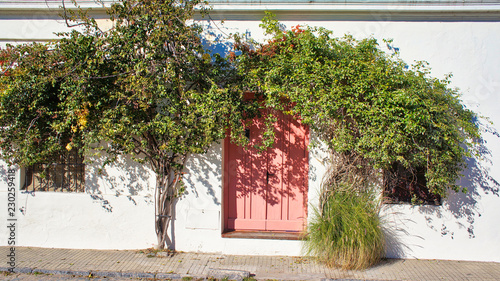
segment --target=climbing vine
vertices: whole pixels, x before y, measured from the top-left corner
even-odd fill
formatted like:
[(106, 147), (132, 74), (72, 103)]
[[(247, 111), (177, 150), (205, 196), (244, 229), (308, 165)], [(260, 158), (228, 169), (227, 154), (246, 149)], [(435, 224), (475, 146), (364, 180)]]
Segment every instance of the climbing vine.
[(249, 42), (236, 35), (236, 49), (242, 53), (233, 59), (244, 78), (243, 83), (248, 90), (254, 92), (264, 100), (265, 106), (289, 111), (301, 118), (303, 122), (311, 126), (335, 154), (351, 155), (363, 159), (362, 163), (375, 170), (390, 170), (395, 163), (414, 174), (419, 169), (425, 171), (426, 185), (430, 192), (444, 196), (449, 188), (456, 191), (463, 190), (456, 183), (464, 166), (464, 158), (473, 154), (476, 138), (480, 135), (475, 123), (476, 115), (461, 104), (458, 91), (450, 87), (450, 75), (440, 79), (432, 78), (426, 62), (419, 62), (411, 66), (399, 59), (397, 52), (384, 52), (374, 38), (358, 40), (349, 35), (339, 38), (333, 36), (331, 31), (325, 29), (298, 25), (289, 30), (283, 31), (278, 21), (269, 15), (264, 18), (262, 26), (270, 39), (264, 43)]

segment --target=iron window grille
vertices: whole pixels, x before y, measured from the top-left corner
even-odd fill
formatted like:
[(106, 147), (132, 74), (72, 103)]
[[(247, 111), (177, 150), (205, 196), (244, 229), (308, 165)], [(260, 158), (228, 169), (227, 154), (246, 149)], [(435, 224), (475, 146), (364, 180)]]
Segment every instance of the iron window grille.
[(425, 169), (421, 167), (411, 170), (404, 168), (400, 163), (394, 163), (391, 169), (384, 171), (384, 201), (389, 204), (408, 203), (419, 205), (441, 205), (441, 198), (440, 196), (429, 191), (425, 175)]
[(85, 190), (84, 180), (85, 176), (85, 166), (83, 162), (83, 157), (79, 155), (75, 149), (65, 155), (60, 157), (52, 163), (39, 164), (26, 168), (25, 173), (25, 183), (23, 189), (28, 192), (37, 191), (77, 192), (84, 192)]

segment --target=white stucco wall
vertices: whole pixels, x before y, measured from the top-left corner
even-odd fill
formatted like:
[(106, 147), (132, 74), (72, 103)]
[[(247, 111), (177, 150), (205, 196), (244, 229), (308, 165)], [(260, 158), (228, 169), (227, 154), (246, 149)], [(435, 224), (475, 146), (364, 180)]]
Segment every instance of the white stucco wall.
[[(382, 212), (388, 239), (388, 257), (456, 259), (463, 260), (500, 261), (500, 207), (500, 136), (497, 129), (500, 123), (499, 99), (500, 83), (500, 25), (498, 13), (482, 12), (473, 17), (457, 16), (452, 10), (432, 16), (425, 13), (408, 15), (395, 8), (386, 11), (338, 13), (319, 9), (315, 12), (276, 12), (286, 26), (305, 24), (331, 29), (337, 37), (349, 33), (358, 38), (374, 36), (384, 48), (381, 38), (392, 38), (394, 47), (399, 48), (401, 57), (406, 61), (425, 60), (429, 62), (434, 76), (441, 77), (450, 72), (454, 73), (452, 85), (460, 88), (466, 105), (482, 116), (488, 117), (494, 125), (484, 126), (483, 160), (470, 162), (470, 168), (465, 172), (461, 183), (470, 190), (467, 194), (451, 194), (442, 206), (386, 205)], [(150, 170), (130, 161), (123, 160), (113, 166), (107, 167), (103, 175), (97, 174), (98, 164), (87, 166), (86, 177), (87, 193), (76, 194), (38, 192), (34, 194), (18, 193), (18, 222), (17, 245), (48, 247), (110, 249), (131, 249), (152, 247), (155, 243), (153, 198), (154, 176)], [(174, 248), (184, 251), (217, 252), (232, 254), (300, 255), (301, 241), (289, 241), (222, 238), (222, 163), (223, 149), (221, 144), (214, 144), (207, 154), (191, 158), (187, 164), (185, 180), (187, 187), (186, 194), (177, 202), (175, 218), (171, 228)], [(0, 13), (0, 45), (10, 42), (25, 42), (33, 39), (43, 41), (53, 37), (50, 32), (64, 30), (64, 24), (50, 13), (46, 16), (37, 10), (37, 14), (13, 12)], [(246, 33), (260, 40), (264, 37), (258, 23), (264, 8), (258, 6), (254, 11), (214, 10), (214, 20), (226, 19), (224, 23), (211, 23), (212, 40), (217, 37), (224, 41), (225, 34), (237, 32)], [(317, 191), (324, 172), (321, 161), (326, 155), (313, 150), (310, 154), (309, 199), (311, 203), (316, 201)], [(0, 202), (7, 202), (5, 165), (0, 166)], [(0, 245), (6, 245), (8, 230), (0, 228)], [(212, 48), (218, 51), (227, 50), (228, 45), (222, 42)], [(0, 210), (0, 221), (7, 222), (7, 212)]]
[[(86, 193), (41, 192), (27, 193), (19, 190), (23, 175), (18, 171), (16, 175), (17, 188), (16, 227), (16, 245), (23, 246), (70, 248), (113, 249), (143, 249), (155, 246), (156, 238), (154, 227), (154, 206), (151, 194), (154, 189), (154, 176), (149, 170), (134, 164), (130, 161), (119, 161), (120, 167), (113, 165), (105, 169), (104, 175), (98, 175), (97, 171), (98, 165), (86, 165)], [(0, 166), (0, 197), (1, 207), (5, 206), (8, 199), (6, 173), (6, 165), (2, 162)], [(10, 232), (3, 227), (0, 233), (0, 245), (6, 245)], [(8, 215), (6, 206), (0, 213), (0, 221), (7, 223)]]
[[(322, 13), (319, 20), (312, 15), (296, 16), (301, 20), (289, 20), (292, 15), (281, 15), (286, 20), (280, 21), (289, 28), (298, 24), (324, 27), (333, 31), (336, 36), (350, 34), (359, 39), (372, 36), (379, 40), (380, 47), (385, 48), (382, 39), (393, 39), (393, 47), (399, 48), (401, 58), (409, 63), (421, 60), (429, 62), (433, 76), (440, 78), (449, 73), (453, 73), (452, 86), (460, 88), (465, 105), (494, 124), (490, 124), (484, 119), (480, 120), (483, 136), (481, 160), (468, 160), (469, 169), (465, 171), (460, 184), (468, 188), (467, 194), (451, 192), (449, 197), (442, 206), (385, 205), (382, 212), (388, 239), (387, 257), (428, 258), (492, 261), (500, 261), (500, 240), (497, 235), (500, 231), (500, 211), (498, 207), (500, 203), (500, 136), (497, 129), (500, 121), (500, 113), (497, 108), (499, 103), (500, 89), (500, 57), (497, 52), (500, 45), (500, 25), (499, 21), (462, 20), (458, 19), (441, 21), (434, 19), (411, 18), (405, 21), (395, 17), (393, 13), (379, 15), (376, 20), (361, 20), (359, 14), (352, 20), (330, 20)], [(234, 19), (226, 14), (227, 18), (223, 24), (211, 25), (216, 34), (221, 30), (228, 34), (234, 32), (246, 33), (256, 38), (262, 38), (258, 20), (242, 20)], [(278, 20), (281, 14), (277, 10)], [(375, 15), (367, 15), (368, 19)]]

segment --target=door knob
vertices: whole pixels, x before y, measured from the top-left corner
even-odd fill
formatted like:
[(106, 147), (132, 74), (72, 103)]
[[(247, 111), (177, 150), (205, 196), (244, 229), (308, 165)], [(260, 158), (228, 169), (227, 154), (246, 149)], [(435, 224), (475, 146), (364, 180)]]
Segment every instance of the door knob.
[(269, 171), (266, 171), (266, 182), (268, 183), (269, 182), (269, 178), (270, 176), (274, 176), (276, 174), (272, 173), (269, 173)]

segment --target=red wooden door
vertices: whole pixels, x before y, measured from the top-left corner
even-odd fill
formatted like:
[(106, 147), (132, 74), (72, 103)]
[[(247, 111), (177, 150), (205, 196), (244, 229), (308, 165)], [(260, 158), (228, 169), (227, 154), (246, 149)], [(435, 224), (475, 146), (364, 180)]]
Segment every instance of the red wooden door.
[(252, 146), (261, 143), (264, 125), (262, 119), (256, 119), (247, 131), (250, 142), (246, 149), (231, 143), (226, 138), (225, 145), (225, 163), (226, 179), (225, 183), (226, 217), (226, 230), (293, 231), (303, 231), (307, 212), (308, 154), (307, 150), (308, 142), (308, 128), (291, 116), (280, 113), (275, 124), (275, 144), (265, 152), (260, 152)]

